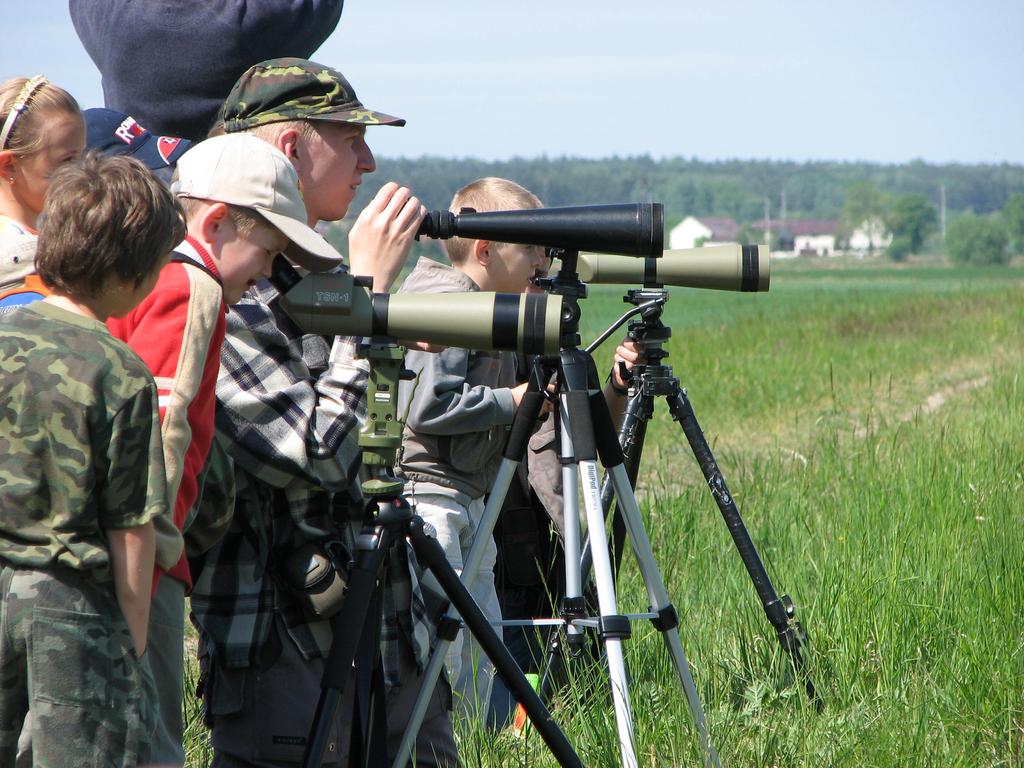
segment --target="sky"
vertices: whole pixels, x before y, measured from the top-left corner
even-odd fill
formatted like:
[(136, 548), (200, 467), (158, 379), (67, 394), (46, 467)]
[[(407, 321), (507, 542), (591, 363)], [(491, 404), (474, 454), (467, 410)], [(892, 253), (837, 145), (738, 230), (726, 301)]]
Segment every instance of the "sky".
[[(380, 157), (473, 157), (488, 160), (528, 157), (682, 156), (703, 159), (837, 160), (900, 163), (918, 159), (931, 163), (1024, 163), (1024, 3), (1019, 0), (780, 0), (775, 2), (664, 0), (535, 0), (497, 1), (347, 0), (338, 28), (312, 58), (344, 72), (367, 107), (408, 118), (406, 128), (374, 128), (371, 145)], [(103, 105), (99, 74), (75, 35), (65, 0), (31, 0), (3, 19), (4, 43), (0, 49), (0, 78), (43, 73), (72, 93), (84, 107)]]

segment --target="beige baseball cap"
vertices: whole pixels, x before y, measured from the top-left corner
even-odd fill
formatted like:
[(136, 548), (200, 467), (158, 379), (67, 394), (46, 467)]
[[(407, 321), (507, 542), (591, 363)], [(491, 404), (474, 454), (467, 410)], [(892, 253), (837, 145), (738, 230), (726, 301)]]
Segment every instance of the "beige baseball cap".
[(300, 192), (297, 173), (285, 155), (267, 142), (250, 134), (241, 133), (218, 136), (195, 144), (177, 160), (176, 178), (171, 186), (172, 192), (178, 196), (223, 202), (255, 211), (283, 234), (290, 242), (284, 253), (299, 266), (315, 272), (325, 271), (338, 265), (343, 258), (327, 241), (306, 224), (307, 214)]

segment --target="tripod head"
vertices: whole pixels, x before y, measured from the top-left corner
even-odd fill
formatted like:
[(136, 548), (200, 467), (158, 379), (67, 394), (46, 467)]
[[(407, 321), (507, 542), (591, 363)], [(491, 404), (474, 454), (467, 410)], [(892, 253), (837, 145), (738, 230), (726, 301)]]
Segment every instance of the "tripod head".
[(360, 429), (357, 441), (362, 453), (362, 462), (371, 477), (361, 484), (365, 494), (372, 497), (399, 495), (404, 485), (392, 474), (402, 442), (403, 423), (398, 413), (397, 402), (399, 381), (412, 379), (415, 375), (403, 366), (405, 350), (392, 339), (372, 338), (357, 344), (357, 356), (370, 360), (370, 369), (366, 393), (367, 419)]

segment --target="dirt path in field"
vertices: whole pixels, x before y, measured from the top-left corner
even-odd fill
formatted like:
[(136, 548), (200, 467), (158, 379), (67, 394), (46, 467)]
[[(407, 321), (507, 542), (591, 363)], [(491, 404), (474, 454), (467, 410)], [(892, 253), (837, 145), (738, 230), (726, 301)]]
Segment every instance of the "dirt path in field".
[[(919, 415), (926, 415), (934, 412), (941, 408), (950, 400), (972, 390), (985, 386), (989, 381), (989, 376), (985, 375), (960, 381), (937, 390), (928, 395), (924, 401), (913, 408), (896, 416), (895, 421), (899, 423), (909, 422)], [(854, 431), (857, 438), (865, 438), (869, 433), (869, 428), (861, 426)]]
[[(706, 434), (726, 475), (751, 454), (779, 452), (789, 460), (808, 465), (808, 449), (820, 435), (825, 419), (837, 420), (840, 434), (855, 440), (862, 440), (883, 430), (934, 414), (972, 392), (991, 384), (992, 359), (960, 360), (940, 371), (924, 372), (900, 382), (900, 386), (889, 397), (865, 400), (858, 403), (863, 409), (832, 411), (826, 401), (817, 413), (797, 424), (788, 418), (772, 427), (757, 425), (759, 429)], [(681, 435), (672, 430), (662, 442), (648, 445), (644, 455), (646, 466), (641, 478), (641, 485), (673, 493), (704, 483), (701, 473), (692, 462), (692, 453)], [(1021, 364), (1018, 357), (1011, 364)]]
[[(931, 413), (944, 405), (948, 399), (973, 389), (986, 385), (990, 379), (987, 375), (960, 382), (956, 385), (944, 388), (932, 393), (920, 407), (921, 413)], [(900, 420), (906, 421), (913, 417), (911, 413)]]

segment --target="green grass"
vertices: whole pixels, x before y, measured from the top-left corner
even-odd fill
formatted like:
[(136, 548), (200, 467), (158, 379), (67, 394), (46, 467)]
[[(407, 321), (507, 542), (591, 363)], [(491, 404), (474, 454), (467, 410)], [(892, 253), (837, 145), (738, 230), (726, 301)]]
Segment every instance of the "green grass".
[[(680, 632), (723, 766), (1024, 766), (1024, 376), (1024, 268), (955, 268), (925, 264), (889, 268), (871, 262), (774, 264), (771, 292), (759, 295), (673, 289), (664, 319), (673, 330), (668, 359), (689, 397), (777, 591), (792, 595), (812, 645), (811, 670), (826, 708), (818, 714), (794, 679), (681, 431), (661, 403), (648, 432), (639, 495), (656, 557), (681, 619)], [(641, 765), (700, 765), (688, 708), (656, 631), (640, 623), (626, 644)], [(588, 766), (618, 765), (614, 723), (602, 670), (584, 668), (555, 704), (555, 714)], [(506, 733), (494, 738), (460, 722), (466, 766), (554, 765), (536, 734), (524, 741)], [(599, 286), (583, 304), (583, 336), (590, 340), (625, 308), (618, 290)], [(642, 610), (644, 592), (629, 556), (619, 585), (622, 610)], [(614, 344), (610, 342), (597, 355), (603, 370)]]

